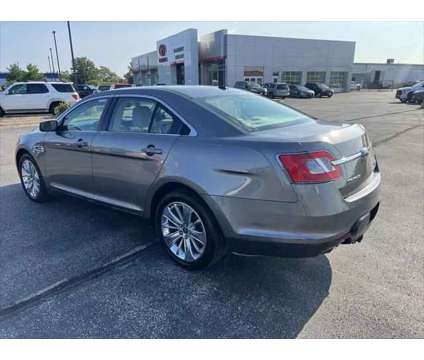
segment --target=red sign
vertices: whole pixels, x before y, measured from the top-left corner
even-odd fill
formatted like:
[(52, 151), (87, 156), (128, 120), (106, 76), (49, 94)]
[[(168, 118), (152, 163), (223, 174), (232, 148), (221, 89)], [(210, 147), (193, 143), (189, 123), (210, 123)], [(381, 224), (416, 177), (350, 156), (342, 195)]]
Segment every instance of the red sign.
[(166, 56), (166, 52), (167, 50), (165, 45), (163, 44), (162, 43), (159, 47), (158, 52), (159, 50), (159, 55), (162, 57)]

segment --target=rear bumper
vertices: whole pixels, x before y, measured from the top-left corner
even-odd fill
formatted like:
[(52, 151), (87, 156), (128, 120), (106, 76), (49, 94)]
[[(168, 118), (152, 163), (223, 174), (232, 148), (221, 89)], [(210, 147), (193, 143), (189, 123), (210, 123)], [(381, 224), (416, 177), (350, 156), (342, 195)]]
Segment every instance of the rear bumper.
[(298, 192), (301, 201), (292, 203), (267, 201), (220, 196), (206, 196), (206, 201), (214, 213), (227, 240), (231, 251), (244, 254), (277, 256), (286, 257), (307, 257), (316, 256), (329, 251), (341, 243), (352, 243), (360, 240), (377, 214), (379, 203), (379, 195), (380, 175), (376, 174), (376, 182), (372, 181), (368, 192), (364, 192), (354, 201), (348, 202), (330, 188), (333, 184), (328, 184), (328, 189), (320, 187), (319, 191), (312, 186), (302, 193)]

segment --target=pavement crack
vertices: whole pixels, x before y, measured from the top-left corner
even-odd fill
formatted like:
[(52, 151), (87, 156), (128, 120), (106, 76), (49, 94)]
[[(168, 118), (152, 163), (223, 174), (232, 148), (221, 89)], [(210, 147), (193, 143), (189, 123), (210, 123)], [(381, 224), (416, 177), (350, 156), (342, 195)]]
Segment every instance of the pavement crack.
[(372, 115), (345, 120), (342, 122), (346, 122), (348, 123), (360, 120), (375, 118), (379, 118), (379, 117), (395, 115), (404, 113), (416, 111), (420, 111), (422, 109), (409, 109), (411, 110), (407, 110), (394, 112), (379, 114)]
[(144, 245), (138, 246), (123, 254), (114, 258), (100, 266), (95, 267), (75, 276), (61, 280), (26, 297), (20, 299), (9, 305), (0, 309), (0, 321), (7, 316), (12, 315), (22, 310), (35, 305), (64, 291), (78, 286), (88, 281), (98, 277), (118, 267), (131, 262), (138, 258), (145, 249), (157, 243), (157, 240)]

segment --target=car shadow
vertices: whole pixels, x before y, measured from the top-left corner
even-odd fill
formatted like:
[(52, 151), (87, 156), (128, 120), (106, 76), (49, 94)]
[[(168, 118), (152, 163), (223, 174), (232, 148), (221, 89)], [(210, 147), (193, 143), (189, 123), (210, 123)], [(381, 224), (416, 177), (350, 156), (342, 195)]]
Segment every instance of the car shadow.
[[(326, 256), (306, 259), (290, 259), (228, 255), (218, 263), (203, 271), (188, 271), (173, 263), (159, 245), (153, 245), (147, 249), (134, 261), (75, 289), (25, 312), (26, 316), (13, 318), (2, 323), (3, 328), (18, 337), (180, 338), (295, 338), (328, 296), (332, 278), (331, 266)], [(141, 244), (154, 241), (153, 231), (149, 225), (135, 216), (115, 211), (103, 206), (72, 198), (60, 197), (46, 204), (36, 204), (26, 198), (19, 184), (0, 187), (0, 223), (2, 230), (0, 237), (0, 308), (63, 279), (75, 276)], [(28, 328), (27, 323), (36, 324)]]

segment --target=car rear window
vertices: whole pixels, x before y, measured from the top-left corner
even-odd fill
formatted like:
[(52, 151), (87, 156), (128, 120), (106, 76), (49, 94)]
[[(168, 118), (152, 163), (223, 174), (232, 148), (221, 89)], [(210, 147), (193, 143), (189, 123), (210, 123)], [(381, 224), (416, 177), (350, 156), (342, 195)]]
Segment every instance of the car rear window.
[(228, 95), (199, 98), (199, 102), (204, 106), (212, 111), (217, 113), (235, 126), (249, 132), (261, 131), (284, 126), (307, 122), (313, 122), (314, 120), (305, 115), (274, 101), (252, 94), (244, 95)]
[(63, 93), (74, 93), (75, 91), (75, 90), (72, 84), (51, 84), (56, 91)]

